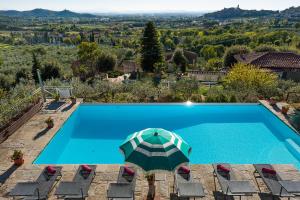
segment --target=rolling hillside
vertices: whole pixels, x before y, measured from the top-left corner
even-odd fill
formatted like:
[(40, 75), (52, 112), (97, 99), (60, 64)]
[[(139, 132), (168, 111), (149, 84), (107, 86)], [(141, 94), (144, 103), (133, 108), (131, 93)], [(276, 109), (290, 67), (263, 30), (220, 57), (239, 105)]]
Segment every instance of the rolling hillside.
[(25, 11), (20, 11), (12, 10), (0, 11), (0, 15), (4, 16), (13, 17), (18, 17), (37, 18), (93, 18), (97, 16), (90, 14), (85, 14), (77, 13), (67, 10), (59, 11), (55, 11), (43, 9), (33, 9), (35, 10)]

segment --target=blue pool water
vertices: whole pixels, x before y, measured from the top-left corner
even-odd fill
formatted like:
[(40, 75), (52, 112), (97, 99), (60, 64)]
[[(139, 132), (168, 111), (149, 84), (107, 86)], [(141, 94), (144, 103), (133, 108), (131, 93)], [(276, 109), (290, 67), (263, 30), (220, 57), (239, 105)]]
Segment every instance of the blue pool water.
[(33, 163), (38, 164), (108, 164), (123, 163), (123, 157), (118, 148), (127, 135), (146, 128), (162, 128), (176, 132), (192, 146), (192, 152), (190, 158), (191, 163), (198, 164), (206, 164), (220, 162), (226, 162), (234, 164), (248, 164), (261, 163), (284, 164), (293, 164), (300, 167), (300, 136), (281, 121), (263, 106), (258, 104), (232, 104), (228, 105), (220, 104), (195, 104), (191, 105), (181, 104), (152, 104), (148, 105), (142, 104), (130, 104), (126, 105), (114, 104), (81, 104), (73, 113)]

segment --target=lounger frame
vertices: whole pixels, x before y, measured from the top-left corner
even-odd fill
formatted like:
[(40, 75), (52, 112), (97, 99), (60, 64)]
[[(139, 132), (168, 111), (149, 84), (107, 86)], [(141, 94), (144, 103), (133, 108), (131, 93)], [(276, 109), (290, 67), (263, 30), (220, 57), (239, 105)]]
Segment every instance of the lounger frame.
[[(80, 183), (82, 184), (82, 188), (81, 186), (80, 191), (81, 195), (71, 195), (73, 194), (67, 195), (66, 194), (64, 195), (56, 194), (57, 198), (62, 198), (69, 199), (67, 198), (76, 199), (86, 199), (84, 198), (88, 197), (88, 190), (93, 180), (96, 175), (96, 165), (89, 165), (89, 167), (93, 170), (89, 173), (86, 173), (87, 178), (84, 178), (83, 169), (82, 171), (82, 166), (79, 166), (78, 170), (77, 170), (75, 175), (73, 179), (70, 183), (74, 182), (75, 183)], [(60, 182), (63, 183), (65, 182)]]
[[(133, 167), (128, 167), (131, 168), (135, 171), (134, 177), (133, 175), (132, 181), (128, 181), (128, 179), (126, 179), (123, 175), (125, 167), (123, 166), (121, 166), (119, 170), (118, 179), (117, 178), (117, 183), (110, 183), (113, 184), (118, 185), (118, 184), (122, 185), (126, 184), (124, 185), (130, 185), (131, 187), (132, 198), (128, 198), (118, 197), (119, 198), (114, 197), (117, 199), (126, 199), (126, 200), (130, 199), (134, 200), (135, 198), (135, 188), (137, 176), (137, 172), (136, 171)], [(108, 195), (107, 194), (107, 198), (108, 199), (113, 199), (115, 198), (108, 197)], [(107, 188), (107, 193), (108, 194), (108, 190)]]
[(215, 191), (217, 191), (216, 179), (217, 179), (220, 185), (222, 192), (223, 195), (225, 200), (230, 196), (236, 196), (240, 198), (241, 200), (242, 196), (254, 196), (252, 195), (256, 193), (231, 193), (228, 185), (225, 189), (225, 183), (228, 182), (233, 181), (237, 181), (235, 174), (232, 170), (231, 166), (229, 164), (225, 163), (217, 163), (229, 168), (230, 168), (230, 173), (229, 171), (228, 175), (230, 178), (231, 179), (227, 180), (222, 176), (222, 178), (224, 178), (223, 182), (221, 179), (221, 175), (216, 171), (217, 169), (217, 164), (213, 164), (213, 171), (214, 181)]
[[(201, 198), (205, 197), (203, 186), (199, 181), (195, 181), (195, 179), (193, 177), (191, 172), (187, 174), (185, 173), (181, 173), (177, 170), (174, 175), (174, 179), (173, 192), (177, 194), (178, 197), (180, 197), (182, 196), (179, 196), (178, 191), (179, 187), (178, 186), (179, 183), (183, 184), (196, 183), (202, 188), (203, 192), (203, 195), (197, 196), (192, 195), (188, 196), (183, 196), (186, 197), (191, 198), (192, 196), (195, 200), (195, 198)], [(182, 176), (188, 176), (187, 179)]]
[[(48, 185), (50, 186), (46, 188), (48, 190), (43, 191), (43, 194), (41, 194), (41, 192), (39, 188), (36, 188), (37, 192), (37, 195), (27, 196), (24, 197), (24, 199), (29, 199), (27, 198), (34, 199), (39, 199), (39, 200), (43, 199), (47, 199), (49, 196), (49, 194), (53, 189), (59, 181), (61, 179), (62, 175), (61, 173), (62, 167), (57, 166), (53, 168), (57, 169), (54, 175), (46, 175), (46, 168), (44, 168), (42, 172), (36, 180), (35, 183), (39, 184), (44, 183), (49, 183), (46, 181), (51, 181), (52, 184)], [(12, 195), (13, 199), (17, 197), (21, 197), (23, 195)], [(54, 180), (49, 180), (52, 178)], [(43, 189), (45, 189), (44, 187)]]
[[(255, 179), (257, 185), (260, 193), (262, 193), (257, 179), (261, 179), (267, 187), (269, 191), (269, 195), (270, 194), (272, 195), (272, 199), (274, 200), (276, 196), (279, 197), (284, 198), (288, 198), (286, 199), (290, 200), (291, 197), (295, 197), (294, 196), (293, 194), (287, 195), (282, 195), (282, 193), (284, 189), (281, 185), (281, 188), (279, 194), (274, 194), (271, 189), (269, 183), (267, 183), (265, 178), (262, 177), (262, 172), (260, 173), (257, 168), (259, 167), (257, 166), (266, 167), (271, 168), (273, 169), (272, 165), (268, 164), (254, 164), (255, 171), (254, 169), (253, 175)], [(276, 175), (277, 181), (278, 181), (282, 180), (280, 176), (278, 174)]]

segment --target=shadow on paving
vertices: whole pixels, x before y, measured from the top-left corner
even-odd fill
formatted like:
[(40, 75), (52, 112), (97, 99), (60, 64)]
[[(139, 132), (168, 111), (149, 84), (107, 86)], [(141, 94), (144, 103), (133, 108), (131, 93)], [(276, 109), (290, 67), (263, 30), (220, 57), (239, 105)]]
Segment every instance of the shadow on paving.
[(223, 193), (218, 191), (214, 191), (213, 194), (215, 200), (225, 200), (223, 199), (230, 200), (234, 200), (234, 197), (230, 196), (227, 196), (223, 194)]
[(18, 167), (19, 166), (13, 165), (8, 169), (4, 172), (4, 173), (0, 175), (0, 183), (3, 184), (5, 183), (7, 179), (11, 176)]
[(274, 196), (268, 193), (260, 193), (258, 194), (261, 200), (280, 200), (280, 198), (276, 196)]
[(45, 109), (45, 110), (49, 110), (54, 111), (58, 109), (63, 105), (66, 103), (64, 102), (59, 102), (61, 101), (57, 102), (52, 102), (48, 105), (47, 106)]
[[(216, 191), (214, 193), (213, 191), (214, 199), (217, 200), (224, 200), (226, 197), (226, 200), (233, 200), (235, 199), (231, 196), (227, 196), (220, 192)], [(176, 194), (172, 193), (170, 195), (170, 200), (187, 200), (192, 199), (194, 198), (182, 197), (178, 197)]]
[(189, 198), (187, 197), (179, 197), (174, 193), (170, 193), (170, 200), (189, 200)]
[(46, 128), (36, 134), (33, 139), (34, 140), (36, 140), (45, 135), (50, 129), (48, 128)]
[(69, 104), (69, 105), (65, 107), (60, 111), (65, 112), (71, 109), (75, 104)]

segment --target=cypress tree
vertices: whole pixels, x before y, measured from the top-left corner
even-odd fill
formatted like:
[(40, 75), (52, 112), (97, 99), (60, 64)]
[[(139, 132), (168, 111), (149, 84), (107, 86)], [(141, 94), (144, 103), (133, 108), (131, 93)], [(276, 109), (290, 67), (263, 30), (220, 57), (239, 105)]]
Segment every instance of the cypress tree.
[(94, 32), (93, 31), (90, 35), (90, 42), (95, 42)]
[(153, 22), (148, 22), (144, 30), (143, 36), (141, 40), (141, 66), (145, 72), (153, 72), (155, 63), (158, 63), (163, 61), (163, 57), (162, 52), (161, 45), (159, 40), (157, 31)]
[(41, 68), (41, 65), (35, 53), (32, 53), (33, 63), (31, 72), (32, 74), (33, 79), (37, 84), (39, 80), (38, 79), (37, 70)]
[(181, 49), (176, 49), (176, 51), (174, 53), (173, 58), (172, 58), (174, 63), (178, 66), (180, 66), (180, 68), (181, 72), (185, 73), (186, 71), (187, 62), (188, 62), (185, 56), (184, 55), (183, 50)]

